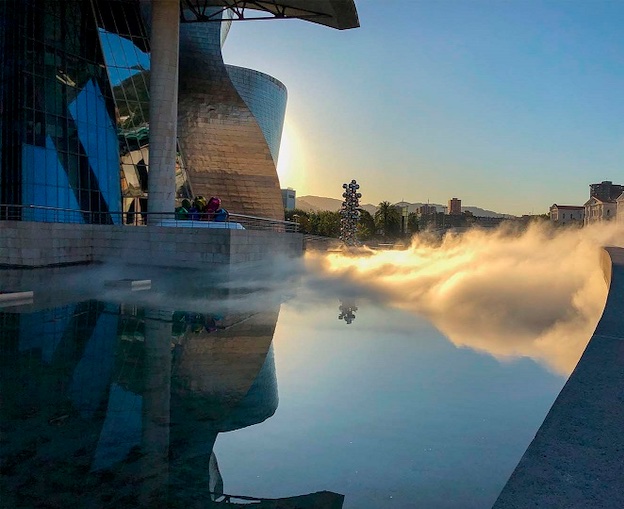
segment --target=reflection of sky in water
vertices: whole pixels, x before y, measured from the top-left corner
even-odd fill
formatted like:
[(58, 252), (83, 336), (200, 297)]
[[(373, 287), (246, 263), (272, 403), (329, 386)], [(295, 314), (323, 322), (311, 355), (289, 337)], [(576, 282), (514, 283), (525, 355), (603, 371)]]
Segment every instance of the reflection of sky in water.
[(150, 59), (148, 54), (143, 52), (133, 44), (130, 40), (102, 29), (99, 29), (105, 60), (107, 65), (112, 86), (116, 86), (129, 77), (144, 70), (150, 70)]
[[(288, 278), (286, 264), (281, 264), (279, 277), (245, 276), (220, 286), (203, 273), (178, 275), (151, 271), (143, 277), (135, 267), (131, 276), (154, 280), (150, 291), (121, 295), (118, 290), (103, 291), (104, 282), (130, 276), (117, 267), (69, 268), (42, 278), (41, 273), (23, 272), (13, 280), (0, 274), (0, 286), (32, 289), (58, 306), (55, 311), (37, 311), (13, 323), (21, 338), (14, 351), (35, 368), (26, 378), (15, 365), (0, 373), (4, 377), (15, 368), (16, 413), (33, 424), (28, 429), (63, 447), (55, 462), (69, 458), (86, 472), (114, 471), (127, 491), (138, 489), (127, 483), (144, 442), (154, 444), (144, 417), (163, 410), (170, 435), (162, 440), (170, 455), (165, 469), (171, 486), (189, 492), (222, 482), (224, 493), (270, 498), (292, 496), (324, 490), (345, 494), (344, 508), (422, 507), (467, 509), (491, 506), (537, 430), (564, 383), (567, 374), (551, 369), (559, 350), (547, 349), (549, 356), (497, 357), (497, 349), (475, 348), (448, 337), (408, 306), (396, 306), (408, 299), (394, 301), (384, 286), (368, 287), (370, 280), (327, 276), (308, 266), (294, 281)], [(154, 398), (144, 392), (150, 365), (157, 378), (171, 370), (170, 386), (164, 384)], [(64, 440), (74, 432), (83, 433), (81, 426), (88, 426), (89, 443), (74, 452)], [(95, 294), (110, 304), (76, 304), (71, 292), (86, 299)], [(489, 333), (497, 339), (492, 345), (507, 344), (512, 338), (493, 326)], [(190, 458), (201, 450), (206, 455), (179, 468), (171, 458)], [(245, 288), (267, 286), (268, 293), (249, 293)], [(34, 492), (48, 496), (50, 488), (42, 482)], [(146, 355), (161, 337), (165, 348)], [(160, 314), (138, 309), (176, 307)], [(346, 311), (353, 310), (351, 324), (338, 317)], [(9, 444), (15, 444), (22, 432), (7, 434)], [(49, 384), (40, 373), (58, 378), (59, 383)], [(31, 402), (33, 390), (41, 391), (42, 400)], [(59, 428), (50, 426), (49, 419), (61, 418)], [(31, 414), (30, 405), (40, 405), (40, 414)], [(18, 471), (11, 482), (23, 481)], [(28, 378), (28, 391), (20, 383)], [(388, 302), (387, 308), (372, 300)]]
[(427, 318), (455, 345), (489, 353), (500, 360), (529, 357), (566, 376), (571, 373), (597, 324), (605, 302), (607, 291), (600, 263), (601, 245), (622, 245), (624, 237), (623, 227), (612, 222), (579, 229), (553, 228), (548, 224), (533, 224), (521, 231), (510, 229), (485, 230), (473, 229), (461, 235), (446, 235), (441, 243), (427, 241), (426, 237), (417, 237), (409, 248), (401, 250), (370, 251), (359, 257), (337, 252), (327, 255), (311, 252), (307, 254), (308, 261), (328, 282), (339, 281), (342, 287), (355, 287), (359, 295), (368, 295), (392, 306)]
[(502, 364), (489, 355), (453, 346), (426, 321), (399, 311), (358, 303), (357, 319), (348, 327), (336, 318), (339, 301), (329, 300), (325, 307), (308, 307), (294, 300), (282, 306), (274, 340), (280, 403), (275, 415), (262, 424), (219, 436), (215, 448), (227, 492), (273, 497), (324, 489), (345, 493), (345, 507), (359, 508), (396, 507), (490, 507), (532, 438), (565, 381), (527, 358)]

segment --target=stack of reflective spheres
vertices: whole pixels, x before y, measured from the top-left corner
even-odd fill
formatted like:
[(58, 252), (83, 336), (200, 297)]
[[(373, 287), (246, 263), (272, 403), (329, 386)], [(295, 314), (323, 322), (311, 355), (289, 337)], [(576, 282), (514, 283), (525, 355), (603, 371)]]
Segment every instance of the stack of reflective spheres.
[(357, 244), (357, 224), (360, 216), (359, 207), (359, 198), (361, 198), (361, 193), (357, 192), (360, 187), (356, 180), (352, 180), (349, 184), (343, 184), (344, 191), (342, 195), (345, 199), (342, 204), (340, 212), (341, 219), (340, 222), (340, 239), (346, 246), (352, 246)]

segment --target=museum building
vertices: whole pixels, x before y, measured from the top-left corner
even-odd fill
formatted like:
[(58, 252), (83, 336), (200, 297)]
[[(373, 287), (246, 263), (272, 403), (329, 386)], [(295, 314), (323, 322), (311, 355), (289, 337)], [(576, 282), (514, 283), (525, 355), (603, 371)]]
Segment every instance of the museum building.
[(234, 0), (8, 0), (0, 3), (0, 54), (3, 62), (0, 80), (0, 219), (107, 224), (134, 223), (147, 212), (172, 212), (179, 200), (199, 195), (219, 195), (231, 212), (272, 219), (283, 219), (283, 203), (276, 169), (286, 104), (286, 87), (276, 79), (258, 71), (224, 64), (221, 49), (233, 21), (250, 19), (297, 18), (339, 29), (359, 27), (354, 0), (278, 0), (249, 2)]

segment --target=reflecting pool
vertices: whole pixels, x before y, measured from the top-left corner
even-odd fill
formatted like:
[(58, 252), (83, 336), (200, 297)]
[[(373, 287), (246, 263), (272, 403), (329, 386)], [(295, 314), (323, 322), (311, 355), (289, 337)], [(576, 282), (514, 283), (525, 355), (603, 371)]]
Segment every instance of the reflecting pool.
[[(424, 318), (358, 295), (337, 293), (322, 284), (309, 284), (299, 276), (285, 278), (277, 288), (255, 277), (204, 279), (191, 272), (127, 273), (110, 268), (1, 273), (2, 288), (35, 289), (34, 302), (0, 309), (0, 414), (1, 507), (226, 507), (317, 508), (486, 508), (492, 505), (566, 380), (564, 376), (529, 358), (501, 361), (486, 353), (455, 345)], [(140, 292), (108, 282), (149, 276), (152, 285)]]

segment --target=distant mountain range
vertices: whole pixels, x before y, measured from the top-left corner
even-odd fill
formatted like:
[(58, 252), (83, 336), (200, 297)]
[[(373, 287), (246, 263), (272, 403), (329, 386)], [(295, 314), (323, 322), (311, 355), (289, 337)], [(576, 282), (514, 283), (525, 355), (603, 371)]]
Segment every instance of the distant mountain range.
[[(340, 210), (342, 204), (342, 200), (332, 198), (307, 195), (296, 198), (296, 208), (306, 211), (319, 211), (323, 210), (336, 211)], [(474, 216), (483, 217), (506, 217), (510, 218), (514, 216), (472, 206), (462, 206), (462, 211), (470, 211)], [(412, 203), (406, 202), (400, 202), (393, 204), (399, 206), (407, 206), (410, 213), (416, 212), (417, 208), (426, 204), (419, 202)], [(377, 206), (372, 204), (361, 204), (360, 207), (373, 215), (377, 211)], [(435, 206), (439, 212), (444, 212), (446, 205), (431, 203), (429, 205)]]

